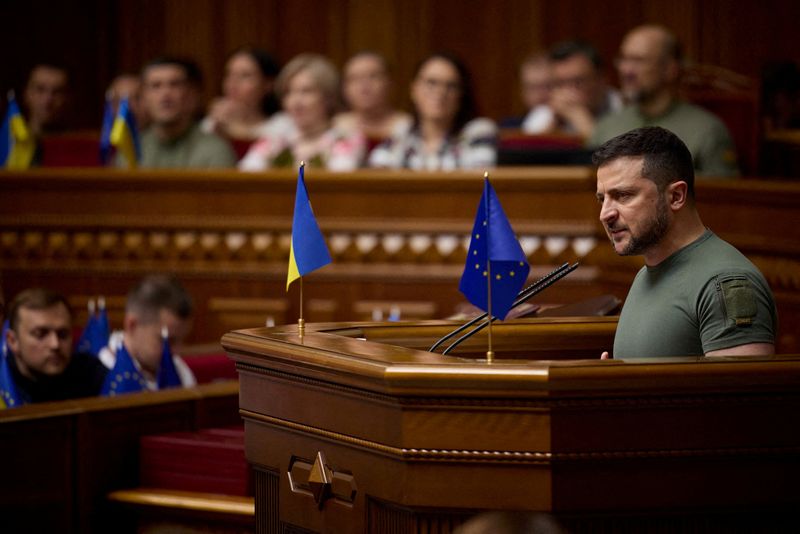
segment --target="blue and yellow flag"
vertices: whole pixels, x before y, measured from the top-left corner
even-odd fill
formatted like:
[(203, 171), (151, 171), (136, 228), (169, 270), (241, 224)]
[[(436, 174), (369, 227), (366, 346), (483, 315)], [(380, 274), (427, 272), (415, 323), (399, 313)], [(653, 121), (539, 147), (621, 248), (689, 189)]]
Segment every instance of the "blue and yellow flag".
[(148, 389), (145, 379), (135, 365), (132, 358), (122, 342), (116, 353), (116, 361), (114, 367), (108, 373), (100, 393), (101, 396), (113, 396), (124, 393), (130, 393), (144, 391)]
[(108, 345), (110, 336), (110, 328), (106, 309), (103, 297), (98, 300), (97, 310), (95, 310), (95, 304), (93, 300), (89, 300), (89, 315), (87, 323), (77, 343), (77, 351), (84, 353), (91, 354), (98, 357), (101, 350)]
[(7, 348), (6, 343), (6, 337), (9, 326), (8, 319), (3, 323), (2, 330), (2, 347), (0, 347), (0, 409), (19, 407), (24, 404), (17, 391), (10, 368), (8, 360), (14, 356)]
[(175, 365), (169, 341), (168, 332), (166, 328), (162, 328), (162, 356), (157, 375), (157, 382), (159, 390), (167, 388), (178, 387), (182, 384)]
[(329, 264), (332, 260), (324, 238), (315, 218), (304, 181), (304, 164), (300, 165), (295, 201), (287, 280), (286, 286), (287, 290), (293, 281), (317, 269)]
[(115, 122), (115, 118), (112, 99), (110, 94), (107, 94), (105, 100), (99, 146), (99, 154), (100, 162), (103, 166), (109, 164), (113, 152), (111, 140), (111, 131)]
[(0, 128), (0, 164), (6, 168), (19, 170), (28, 169), (34, 157), (36, 142), (29, 130), (12, 93), (10, 93), (8, 99), (8, 108), (3, 122)]
[(128, 98), (123, 98), (120, 102), (118, 111), (110, 133), (110, 142), (122, 156), (126, 160), (128, 168), (136, 168), (141, 155), (140, 148), (137, 125), (132, 112), (129, 107)]
[(489, 312), (488, 276), (491, 272), (491, 314), (501, 320), (506, 317), (518, 293), (525, 283), (530, 269), (525, 255), (519, 243), (496, 195), (487, 177), (485, 181), (483, 194), (478, 207), (464, 271), (460, 282), (459, 289), (471, 303), (484, 311)]

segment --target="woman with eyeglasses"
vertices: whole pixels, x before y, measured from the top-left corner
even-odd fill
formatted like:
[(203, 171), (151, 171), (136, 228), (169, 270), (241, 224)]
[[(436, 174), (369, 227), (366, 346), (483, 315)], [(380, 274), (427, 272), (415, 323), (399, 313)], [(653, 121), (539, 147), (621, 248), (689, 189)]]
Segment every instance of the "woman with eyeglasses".
[(414, 122), (404, 133), (393, 137), (372, 151), (368, 164), (373, 167), (422, 169), (427, 170), (482, 169), (494, 166), (496, 162), (495, 140), (497, 131), (494, 123), (488, 119), (475, 117), (475, 109), (469, 75), (461, 61), (447, 53), (436, 53), (423, 60), (418, 67), (410, 88), (410, 94), (414, 109)]

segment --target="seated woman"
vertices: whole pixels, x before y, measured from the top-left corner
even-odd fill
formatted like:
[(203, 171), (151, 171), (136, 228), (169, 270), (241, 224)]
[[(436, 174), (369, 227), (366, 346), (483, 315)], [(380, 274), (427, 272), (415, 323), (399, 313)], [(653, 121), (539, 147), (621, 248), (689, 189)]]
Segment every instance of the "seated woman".
[(342, 93), (349, 111), (340, 113), (334, 117), (334, 125), (348, 131), (359, 131), (370, 141), (380, 142), (395, 135), (402, 135), (407, 131), (411, 123), (410, 114), (393, 109), (391, 105), (391, 92), (392, 84), (387, 63), (383, 57), (375, 52), (365, 51), (354, 55), (345, 65), (343, 72)]
[(411, 85), (411, 98), (415, 108), (414, 124), (403, 134), (395, 136), (372, 151), (368, 164), (373, 167), (404, 168), (434, 170), (471, 169), (482, 169), (494, 166), (496, 159), (495, 139), (497, 131), (494, 122), (484, 118), (475, 118), (473, 97), (468, 73), (460, 61), (446, 54), (438, 53), (427, 58), (419, 65)]
[(202, 129), (207, 132), (213, 132), (235, 141), (252, 141), (269, 131), (270, 116), (278, 110), (278, 104), (273, 92), (274, 81), (279, 69), (277, 63), (265, 52), (259, 49), (243, 47), (236, 50), (226, 60), (223, 84), (223, 95), (211, 103), (208, 114), (201, 123)]
[(301, 54), (292, 59), (281, 72), (276, 82), (276, 88), (286, 114), (291, 119), (291, 128), (275, 128), (256, 141), (239, 164), (240, 170), (255, 171), (278, 167), (296, 167), (303, 160), (307, 165), (338, 171), (352, 170), (358, 167), (364, 159), (365, 141), (360, 132), (347, 132), (333, 126), (332, 118), (338, 107), (338, 94), (339, 78), (335, 67), (322, 56), (314, 54)]

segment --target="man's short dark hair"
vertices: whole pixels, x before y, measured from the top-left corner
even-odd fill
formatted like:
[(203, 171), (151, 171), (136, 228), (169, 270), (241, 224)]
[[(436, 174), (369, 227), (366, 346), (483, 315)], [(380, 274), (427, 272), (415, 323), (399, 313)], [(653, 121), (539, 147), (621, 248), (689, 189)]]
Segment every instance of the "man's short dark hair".
[(659, 191), (663, 192), (669, 184), (678, 181), (685, 181), (688, 186), (688, 193), (690, 198), (694, 198), (694, 168), (691, 153), (681, 139), (669, 130), (659, 127), (643, 127), (628, 132), (611, 139), (598, 148), (592, 155), (593, 164), (600, 167), (614, 160), (624, 157), (643, 157), (642, 176), (654, 182), (657, 186)]
[(576, 55), (583, 55), (589, 60), (597, 71), (601, 69), (603, 64), (600, 56), (595, 47), (587, 42), (578, 40), (566, 41), (556, 44), (552, 49), (550, 53), (550, 60), (554, 62), (559, 62), (564, 61)]
[(8, 315), (9, 321), (9, 328), (17, 333), (17, 329), (20, 319), (20, 309), (43, 310), (49, 309), (59, 304), (63, 304), (71, 317), (72, 313), (71, 308), (66, 298), (62, 295), (46, 288), (32, 288), (21, 291), (11, 302)]
[(161, 310), (168, 310), (181, 319), (187, 319), (191, 317), (193, 309), (191, 298), (175, 276), (158, 274), (146, 276), (138, 282), (128, 295), (126, 305), (126, 312), (134, 314), (147, 321), (158, 320)]
[(174, 66), (180, 68), (184, 71), (187, 82), (192, 85), (198, 88), (202, 86), (203, 80), (202, 72), (197, 63), (190, 59), (171, 56), (161, 56), (146, 63), (142, 69), (142, 79), (146, 74), (149, 68), (161, 66)]

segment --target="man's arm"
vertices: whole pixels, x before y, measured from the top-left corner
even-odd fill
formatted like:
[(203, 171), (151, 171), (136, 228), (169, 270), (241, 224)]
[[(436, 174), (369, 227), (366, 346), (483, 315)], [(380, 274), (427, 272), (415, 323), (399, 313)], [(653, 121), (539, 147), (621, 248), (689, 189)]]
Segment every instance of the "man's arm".
[(775, 349), (773, 344), (769, 343), (751, 343), (733, 347), (706, 352), (705, 356), (758, 356), (775, 354)]

